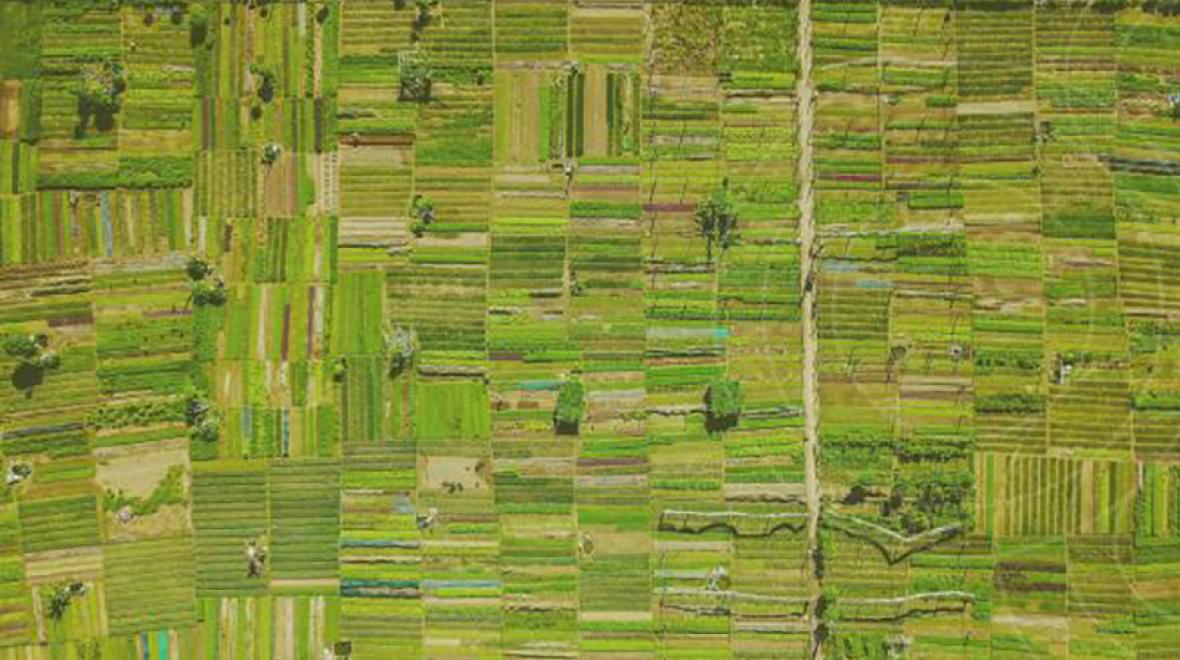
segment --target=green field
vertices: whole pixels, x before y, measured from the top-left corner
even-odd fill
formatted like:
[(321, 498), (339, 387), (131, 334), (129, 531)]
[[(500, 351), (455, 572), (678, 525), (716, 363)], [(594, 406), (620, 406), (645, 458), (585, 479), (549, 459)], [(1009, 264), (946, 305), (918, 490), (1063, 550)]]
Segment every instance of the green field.
[(0, 0), (0, 648), (0, 660), (519, 658), (1177, 658), (1180, 642), (1180, 2), (1158, 0)]

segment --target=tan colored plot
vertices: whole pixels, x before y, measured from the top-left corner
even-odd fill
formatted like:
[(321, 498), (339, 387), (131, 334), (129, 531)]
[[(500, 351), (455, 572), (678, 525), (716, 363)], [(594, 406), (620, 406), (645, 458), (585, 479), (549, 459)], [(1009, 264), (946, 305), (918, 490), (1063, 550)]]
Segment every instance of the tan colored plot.
[(607, 119), (608, 110), (607, 103), (607, 88), (608, 80), (607, 71), (601, 67), (591, 67), (585, 73), (584, 141), (584, 152), (587, 157), (603, 157), (608, 155), (609, 147), (609, 127)]
[(453, 490), (465, 492), (482, 491), (490, 489), (490, 461), (484, 458), (453, 456), (420, 457), (420, 466), (422, 487), (427, 490)]
[(148, 497), (165, 477), (169, 469), (176, 465), (186, 465), (188, 461), (187, 439), (178, 438), (158, 442), (100, 449), (96, 450), (97, 470), (96, 479), (103, 488), (123, 491), (129, 496)]
[(16, 137), (20, 122), (20, 104), (21, 84), (20, 80), (2, 80), (0, 84), (0, 138), (7, 139), (12, 139)]

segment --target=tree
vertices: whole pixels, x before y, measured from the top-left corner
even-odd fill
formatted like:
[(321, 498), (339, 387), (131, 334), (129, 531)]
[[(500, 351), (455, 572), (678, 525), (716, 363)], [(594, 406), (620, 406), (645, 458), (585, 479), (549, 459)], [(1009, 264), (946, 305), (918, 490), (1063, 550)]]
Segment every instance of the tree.
[(269, 67), (260, 64), (252, 63), (248, 68), (249, 72), (257, 78), (257, 85), (256, 92), (259, 99), (264, 103), (268, 103), (273, 99), (275, 92), (276, 77), (273, 71)]
[(203, 280), (212, 270), (208, 263), (199, 257), (194, 256), (190, 258), (186, 266), (186, 273), (190, 280), (195, 281)]
[(421, 236), (427, 227), (432, 224), (435, 218), (435, 206), (434, 202), (419, 194), (416, 194), (411, 201), (410, 214), (418, 220), (411, 227), (411, 231), (417, 236)]
[(430, 100), (433, 72), (429, 63), (420, 51), (410, 51), (399, 54), (399, 100), (425, 102)]
[(385, 338), (386, 351), (390, 358), (390, 371), (392, 375), (397, 375), (412, 364), (416, 350), (416, 336), (412, 329), (408, 329), (398, 324)]
[(435, 203), (421, 194), (416, 193), (411, 203), (411, 212), (419, 220), (428, 225), (434, 221), (435, 217)]
[(84, 596), (88, 589), (84, 583), (75, 581), (67, 584), (56, 587), (51, 594), (47, 610), (49, 617), (58, 622), (63, 616), (74, 598)]
[(273, 165), (277, 160), (281, 152), (281, 146), (274, 143), (269, 143), (263, 148), (262, 159), (262, 163), (268, 166)]
[(1146, 0), (1143, 4), (1143, 8), (1145, 12), (1167, 16), (1172, 16), (1180, 14), (1180, 0)]
[(185, 416), (189, 429), (189, 436), (193, 441), (208, 443), (216, 442), (220, 435), (220, 417), (206, 398), (198, 394), (192, 394), (186, 402)]
[(126, 88), (126, 81), (122, 65), (113, 58), (89, 63), (82, 68), (79, 80), (71, 91), (77, 99), (79, 120), (78, 133), (83, 135), (93, 116), (96, 129), (104, 131), (114, 127), (114, 115), (119, 111), (121, 103), (121, 95)]
[(698, 204), (694, 217), (698, 233), (706, 242), (708, 260), (712, 262), (714, 245), (718, 245), (724, 250), (728, 248), (736, 238), (736, 231), (738, 219), (732, 203), (728, 189), (728, 180), (724, 180), (719, 188)]
[(214, 282), (213, 283), (206, 279), (194, 282), (192, 289), (192, 299), (195, 305), (200, 305), (219, 306), (225, 303), (228, 297), (226, 288), (224, 282), (219, 279)]
[(839, 607), (839, 592), (834, 586), (824, 586), (821, 593), (815, 603), (814, 617), (817, 622), (817, 634), (821, 640), (827, 639), (835, 629), (837, 621), (842, 617)]
[(584, 386), (578, 378), (571, 378), (562, 383), (559, 393), (556, 408), (554, 412), (554, 423), (558, 434), (577, 434), (585, 407), (585, 393)]
[(211, 413), (206, 415), (194, 426), (190, 428), (189, 433), (190, 438), (194, 441), (204, 443), (214, 443), (220, 438), (220, 417), (215, 413)]
[(48, 350), (49, 338), (47, 334), (39, 333), (34, 335), (7, 335), (4, 340), (4, 350), (9, 355), (18, 358), (19, 362), (12, 374), (11, 379), (14, 386), (30, 395), (33, 388), (44, 381), (46, 372), (57, 369), (60, 365), (60, 358), (55, 351)]
[(190, 46), (194, 48), (205, 44), (208, 36), (208, 31), (210, 22), (207, 8), (201, 4), (192, 4), (189, 27), (190, 41)]
[(246, 545), (247, 571), (247, 577), (262, 577), (263, 567), (268, 555), (266, 548), (256, 540), (249, 540)]
[(715, 380), (709, 386), (706, 392), (705, 399), (708, 426), (714, 430), (722, 430), (734, 426), (739, 419), (742, 411), (742, 405), (740, 381), (734, 380)]
[(416, 11), (417, 11), (413, 26), (415, 31), (421, 30), (428, 25), (431, 19), (431, 12), (433, 8), (439, 4), (437, 0), (415, 0)]

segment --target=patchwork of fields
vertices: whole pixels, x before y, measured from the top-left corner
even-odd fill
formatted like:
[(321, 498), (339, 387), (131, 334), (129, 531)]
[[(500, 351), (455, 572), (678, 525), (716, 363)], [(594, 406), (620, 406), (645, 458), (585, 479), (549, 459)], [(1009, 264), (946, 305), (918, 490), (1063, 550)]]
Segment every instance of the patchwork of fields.
[(0, 0), (0, 660), (395, 658), (1180, 658), (1180, 4), (1165, 0)]

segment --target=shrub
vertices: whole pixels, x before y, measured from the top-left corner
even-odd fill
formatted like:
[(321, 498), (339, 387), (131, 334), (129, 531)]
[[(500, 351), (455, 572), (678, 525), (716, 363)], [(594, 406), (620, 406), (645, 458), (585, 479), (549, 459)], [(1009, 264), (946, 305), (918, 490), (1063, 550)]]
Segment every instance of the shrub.
[(1036, 414), (1045, 412), (1045, 396), (1020, 393), (1003, 393), (976, 397), (974, 407), (976, 414)]
[(42, 370), (52, 370), (57, 369), (60, 365), (60, 356), (54, 351), (43, 351), (36, 359), (35, 366)]
[(718, 430), (731, 427), (737, 423), (742, 411), (740, 381), (734, 380), (717, 380), (710, 384), (706, 392), (705, 399), (709, 426)]
[(585, 407), (584, 395), (585, 397), (584, 387), (579, 379), (571, 379), (564, 382), (559, 391), (557, 404), (554, 414), (554, 422), (558, 433), (577, 433)]
[(35, 357), (40, 351), (40, 347), (33, 335), (16, 334), (7, 336), (4, 340), (4, 350), (8, 355), (24, 359), (30, 359)]
[(163, 480), (157, 484), (149, 496), (145, 497), (127, 495), (122, 489), (104, 491), (104, 511), (116, 513), (127, 507), (132, 515), (138, 517), (154, 514), (163, 506), (185, 504), (184, 467), (179, 465), (173, 465), (168, 470)]

